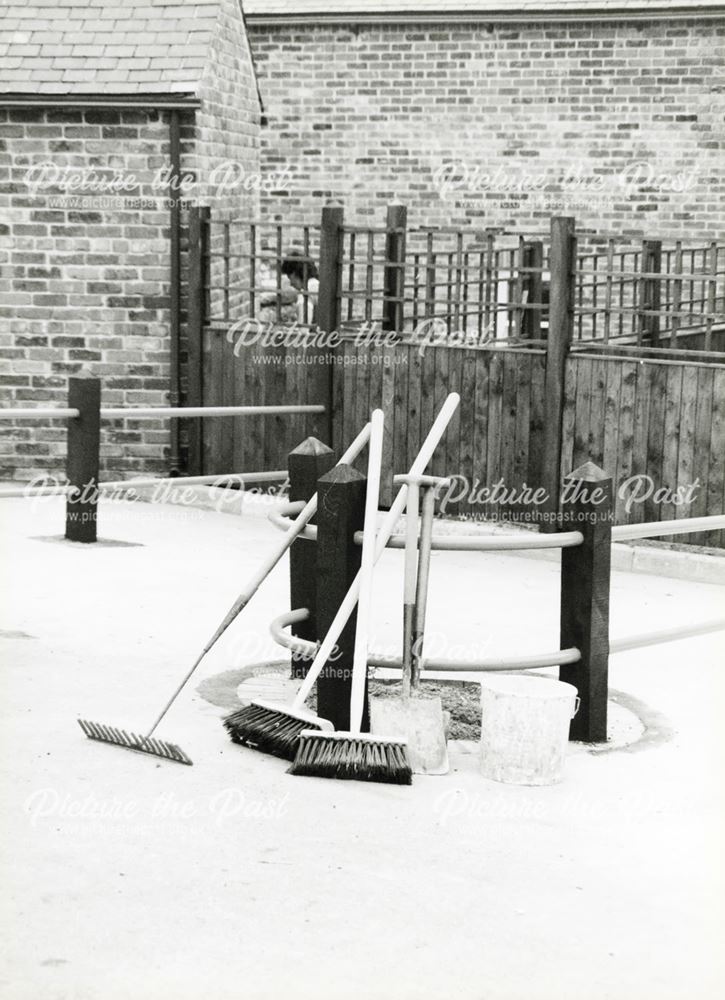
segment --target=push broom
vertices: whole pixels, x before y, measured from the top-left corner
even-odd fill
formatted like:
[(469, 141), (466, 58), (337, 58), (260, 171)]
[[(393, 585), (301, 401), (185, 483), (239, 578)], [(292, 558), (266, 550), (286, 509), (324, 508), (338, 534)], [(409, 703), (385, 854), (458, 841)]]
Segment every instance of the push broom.
[(296, 757), (290, 769), (290, 774), (402, 784), (411, 784), (412, 772), (404, 740), (378, 737), (361, 732), (367, 669), (368, 639), (375, 553), (375, 532), (378, 509), (383, 437), (383, 413), (378, 410), (373, 413), (368, 468), (357, 620), (354, 648), (350, 708), (351, 732), (326, 732), (309, 729), (301, 731)]
[[(317, 510), (317, 493), (307, 502), (297, 517), (280, 539), (275, 549), (255, 573), (226, 615), (151, 727), (145, 735), (134, 734), (118, 728), (82, 719), (77, 721), (88, 738), (189, 765), (193, 762), (178, 745), (152, 737), (155, 731), (204, 658), (233, 621), (251, 600), (263, 582), (282, 557), (296, 537), (300, 534)], [(370, 437), (370, 424), (367, 424), (357, 436), (337, 464), (350, 464), (360, 454)]]
[[(304, 704), (325, 664), (334, 650), (340, 636), (357, 602), (360, 585), (360, 572), (358, 572), (341, 604), (298, 692), (291, 705), (254, 701), (226, 718), (225, 725), (234, 742), (292, 761), (295, 757), (300, 734), (303, 730), (313, 728), (309, 723), (310, 718), (318, 729), (332, 731), (332, 725), (325, 720), (319, 720), (304, 708)], [(430, 430), (410, 470), (413, 475), (422, 474), (442, 437), (460, 401), (459, 394), (453, 393), (448, 396)], [(375, 545), (375, 561), (381, 556), (406, 505), (407, 488), (404, 484), (399, 491), (381, 526)]]

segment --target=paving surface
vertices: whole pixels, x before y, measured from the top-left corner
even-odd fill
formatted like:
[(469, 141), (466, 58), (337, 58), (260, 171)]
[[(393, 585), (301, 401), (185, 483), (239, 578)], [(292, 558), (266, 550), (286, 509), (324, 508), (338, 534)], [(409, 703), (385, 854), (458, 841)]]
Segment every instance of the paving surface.
[[(281, 563), (251, 606), (215, 649), (158, 733), (187, 750), (195, 766), (177, 765), (86, 741), (75, 721), (78, 715), (138, 731), (149, 725), (276, 533), (254, 509), (240, 516), (157, 505), (103, 504), (101, 534), (125, 545), (80, 546), (52, 539), (62, 531), (62, 502), (4, 501), (2, 547), (6, 565), (1, 716), (5, 849), (2, 862), (4, 941), (0, 989), (7, 1000), (237, 999), (412, 1000), (454, 996), (469, 1000), (633, 1000), (645, 997), (700, 1000), (722, 994), (722, 800), (723, 636), (716, 634), (612, 657), (611, 684), (661, 727), (660, 738), (608, 753), (571, 752), (564, 784), (545, 789), (497, 785), (478, 774), (476, 755), (455, 747), (449, 776), (417, 778), (411, 789), (290, 777), (283, 763), (228, 744), (219, 720), (224, 711), (197, 692), (199, 682), (255, 661), (280, 658), (266, 631), (269, 620), (288, 606), (286, 567)], [(558, 569), (555, 563), (506, 555), (434, 553), (429, 626), (443, 656), (552, 649), (558, 641)], [(722, 615), (725, 588), (639, 574), (614, 573), (611, 634), (619, 635)], [(375, 645), (396, 646), (401, 592), (401, 552), (387, 552), (378, 566)]]

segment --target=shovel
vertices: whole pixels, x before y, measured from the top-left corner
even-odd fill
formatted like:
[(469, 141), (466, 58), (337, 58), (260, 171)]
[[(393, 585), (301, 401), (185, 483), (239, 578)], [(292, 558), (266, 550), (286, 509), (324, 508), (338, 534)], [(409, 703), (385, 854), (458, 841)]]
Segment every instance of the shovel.
[[(436, 489), (449, 481), (434, 476), (395, 476), (395, 482), (408, 484), (406, 529), (404, 600), (404, 626), (402, 668), (402, 698), (370, 698), (371, 731), (377, 735), (397, 735), (405, 739), (413, 773), (437, 775), (448, 773), (449, 768), (441, 698), (418, 697), (422, 660), (431, 548), (432, 530)], [(418, 554), (418, 519), (419, 497), (422, 487), (423, 497), (419, 550)]]

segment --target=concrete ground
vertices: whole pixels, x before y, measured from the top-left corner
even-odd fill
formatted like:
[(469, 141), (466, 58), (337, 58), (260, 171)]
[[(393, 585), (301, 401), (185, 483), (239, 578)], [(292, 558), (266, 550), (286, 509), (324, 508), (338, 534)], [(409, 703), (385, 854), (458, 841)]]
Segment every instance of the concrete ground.
[[(267, 637), (267, 622), (289, 606), (285, 564), (280, 564), (253, 604), (214, 650), (158, 732), (190, 753), (192, 768), (89, 742), (75, 723), (77, 715), (137, 731), (148, 726), (276, 534), (256, 509), (237, 515), (145, 504), (105, 503), (101, 512), (101, 536), (128, 544), (85, 546), (62, 542), (62, 502), (5, 500), (1, 540), (6, 565), (1, 717), (5, 842), (2, 862), (4, 941), (0, 986), (7, 1000), (233, 999), (418, 1000), (454, 996), (463, 1000), (625, 1000), (714, 997), (722, 992), (722, 801), (723, 633), (613, 656), (611, 687), (643, 703), (645, 715), (660, 726), (660, 737), (607, 753), (571, 752), (563, 784), (541, 788), (505, 787), (480, 776), (476, 756), (453, 749), (449, 776), (416, 778), (412, 788), (291, 777), (284, 763), (229, 744), (219, 720), (223, 712), (196, 691), (201, 679), (280, 654)], [(558, 568), (553, 562), (496, 554), (435, 553), (428, 625), (441, 655), (478, 655), (557, 648)], [(722, 615), (724, 587), (617, 571), (612, 580), (612, 636)], [(398, 635), (402, 553), (389, 551), (378, 566), (374, 646), (395, 645)]]

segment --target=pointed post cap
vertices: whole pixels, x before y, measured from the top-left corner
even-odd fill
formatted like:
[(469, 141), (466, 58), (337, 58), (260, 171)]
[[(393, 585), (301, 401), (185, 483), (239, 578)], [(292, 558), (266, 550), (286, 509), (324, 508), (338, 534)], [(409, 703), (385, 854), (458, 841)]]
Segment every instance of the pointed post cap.
[(333, 449), (313, 436), (309, 436), (293, 449), (289, 454), (292, 455), (317, 456), (333, 454)]
[(352, 466), (345, 464), (338, 464), (320, 477), (317, 482), (327, 484), (345, 484), (353, 482), (364, 481), (367, 477)]

